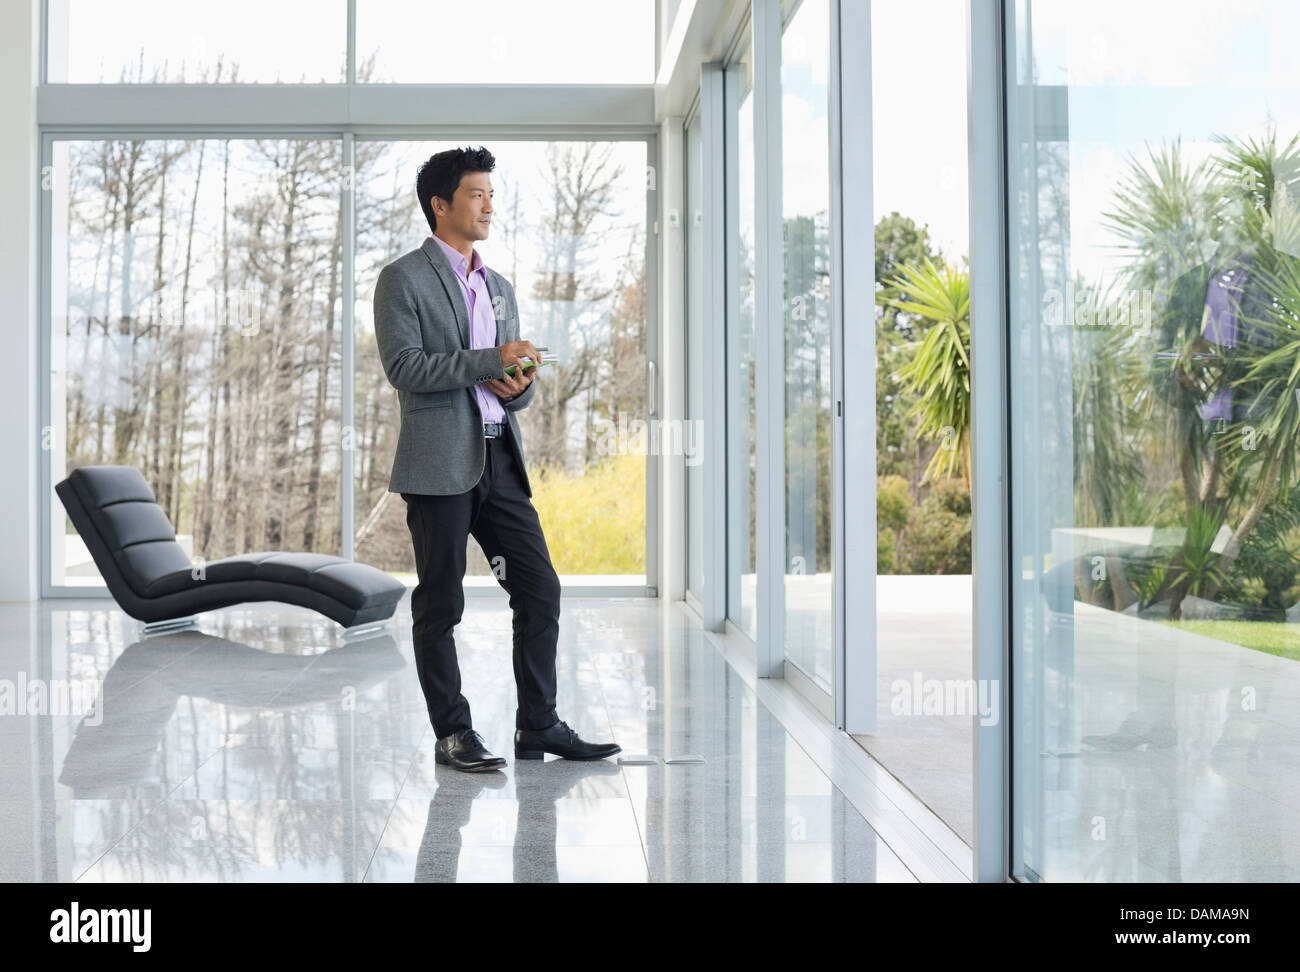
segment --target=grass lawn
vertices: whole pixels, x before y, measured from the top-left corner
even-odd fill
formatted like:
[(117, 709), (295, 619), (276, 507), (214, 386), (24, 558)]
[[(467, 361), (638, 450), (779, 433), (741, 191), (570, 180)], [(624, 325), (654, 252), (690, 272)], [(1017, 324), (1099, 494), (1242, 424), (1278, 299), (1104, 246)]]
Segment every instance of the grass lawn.
[(1214, 620), (1191, 620), (1167, 621), (1162, 622), (1197, 634), (1286, 658), (1300, 661), (1300, 632), (1295, 625), (1285, 622), (1269, 622)]

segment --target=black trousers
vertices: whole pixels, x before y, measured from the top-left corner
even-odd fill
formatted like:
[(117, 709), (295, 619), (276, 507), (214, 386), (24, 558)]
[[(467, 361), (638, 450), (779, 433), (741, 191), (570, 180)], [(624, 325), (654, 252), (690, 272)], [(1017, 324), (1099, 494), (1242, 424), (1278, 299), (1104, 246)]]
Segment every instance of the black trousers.
[(472, 724), (470, 707), (462, 692), (453, 632), (463, 613), (467, 538), (471, 534), (479, 544), (500, 585), (507, 591), (513, 614), (513, 662), (517, 694), (516, 729), (543, 729), (555, 724), (557, 682), (556, 663), (561, 591), (536, 511), (532, 505), (510, 440), (511, 431), (507, 425), (501, 437), (485, 439), (486, 455), (482, 477), (471, 490), (455, 495), (401, 494), (407, 505), (407, 523), (413, 542), (418, 582), (412, 593), (413, 638), (417, 672), (435, 734), (440, 738)]

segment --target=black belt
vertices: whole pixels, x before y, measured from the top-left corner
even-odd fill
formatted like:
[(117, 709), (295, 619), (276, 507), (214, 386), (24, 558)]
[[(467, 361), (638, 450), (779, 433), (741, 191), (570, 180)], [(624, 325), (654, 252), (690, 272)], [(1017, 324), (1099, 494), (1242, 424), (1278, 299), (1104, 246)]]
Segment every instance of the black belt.
[(487, 423), (483, 424), (485, 438), (497, 438), (504, 434), (506, 426), (502, 423)]

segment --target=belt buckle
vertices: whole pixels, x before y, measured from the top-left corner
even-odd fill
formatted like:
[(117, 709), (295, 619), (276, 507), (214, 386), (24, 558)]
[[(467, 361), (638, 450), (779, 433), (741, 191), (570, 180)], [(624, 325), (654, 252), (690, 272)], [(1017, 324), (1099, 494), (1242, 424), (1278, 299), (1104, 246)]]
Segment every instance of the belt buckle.
[(496, 438), (501, 436), (501, 427), (499, 423), (484, 423), (484, 434), (486, 438)]

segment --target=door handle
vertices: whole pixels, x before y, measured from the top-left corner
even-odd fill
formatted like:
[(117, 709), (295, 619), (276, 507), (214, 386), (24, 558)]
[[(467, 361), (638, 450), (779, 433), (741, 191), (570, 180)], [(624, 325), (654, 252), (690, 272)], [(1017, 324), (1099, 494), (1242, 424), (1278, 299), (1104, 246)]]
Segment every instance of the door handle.
[(657, 412), (657, 366), (655, 360), (647, 360), (647, 378), (648, 382), (647, 399), (647, 407), (649, 417), (655, 417)]

